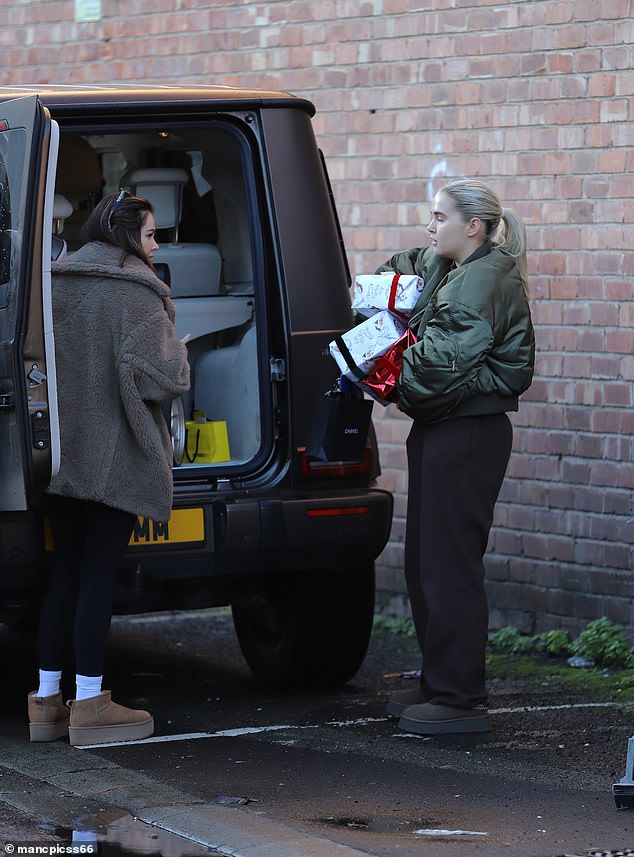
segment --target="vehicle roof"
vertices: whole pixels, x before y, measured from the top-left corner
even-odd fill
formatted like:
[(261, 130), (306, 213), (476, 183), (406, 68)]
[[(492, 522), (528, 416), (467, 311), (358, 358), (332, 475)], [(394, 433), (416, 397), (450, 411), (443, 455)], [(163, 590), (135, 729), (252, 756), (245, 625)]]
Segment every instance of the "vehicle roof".
[(315, 112), (314, 105), (308, 100), (284, 91), (245, 89), (227, 86), (171, 85), (152, 85), (116, 83), (111, 85), (73, 85), (35, 84), (28, 86), (0, 86), (0, 102), (36, 94), (52, 113), (74, 112), (79, 108), (104, 108), (108, 110), (121, 109), (128, 112), (136, 107), (154, 105), (165, 106), (186, 105), (193, 108), (207, 106), (225, 109), (248, 109), (280, 107), (301, 109), (312, 116)]

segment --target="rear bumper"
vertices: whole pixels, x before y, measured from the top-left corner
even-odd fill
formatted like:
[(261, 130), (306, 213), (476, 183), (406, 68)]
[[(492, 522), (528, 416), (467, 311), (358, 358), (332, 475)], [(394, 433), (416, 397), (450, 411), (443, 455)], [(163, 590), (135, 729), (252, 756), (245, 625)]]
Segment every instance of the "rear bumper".
[(326, 558), (332, 566), (349, 565), (351, 556), (358, 563), (372, 561), (381, 553), (390, 535), (393, 506), (392, 495), (385, 491), (374, 489), (330, 496), (263, 499), (256, 501), (216, 505), (214, 512), (214, 543), (216, 556), (242, 556), (250, 554), (302, 555), (307, 564), (313, 557), (315, 565), (323, 565)]
[[(257, 571), (266, 572), (277, 570), (357, 567), (374, 561), (386, 545), (391, 531), (393, 500), (391, 493), (378, 489), (320, 493), (251, 497), (242, 497), (235, 501), (225, 498), (202, 505), (204, 517), (204, 537), (175, 543), (171, 539), (171, 526), (160, 528), (158, 538), (151, 537), (156, 528), (144, 526), (149, 538), (140, 540), (130, 550), (127, 558), (129, 567), (142, 567), (145, 575), (163, 580), (207, 577)], [(170, 535), (169, 540), (163, 540), (163, 535)]]

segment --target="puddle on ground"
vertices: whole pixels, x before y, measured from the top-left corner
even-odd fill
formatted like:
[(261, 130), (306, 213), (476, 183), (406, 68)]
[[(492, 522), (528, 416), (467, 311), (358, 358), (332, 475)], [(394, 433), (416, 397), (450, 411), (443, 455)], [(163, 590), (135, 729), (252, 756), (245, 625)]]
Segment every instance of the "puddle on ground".
[(413, 823), (408, 821), (401, 821), (393, 819), (346, 817), (329, 816), (317, 819), (321, 823), (331, 826), (345, 828), (351, 830), (360, 830), (378, 833), (390, 833), (411, 832), (414, 827)]
[(220, 853), (213, 849), (208, 848), (134, 818), (123, 810), (112, 810), (94, 815), (89, 815), (78, 818), (72, 829), (57, 826), (41, 825), (45, 829), (61, 839), (64, 843), (76, 846), (75, 853), (81, 857), (89, 857), (93, 854), (97, 857), (125, 857), (129, 855), (153, 854), (163, 857), (198, 857)]
[(377, 833), (412, 833), (417, 836), (442, 837), (446, 839), (457, 836), (488, 836), (487, 832), (464, 830), (449, 830), (440, 828), (434, 823), (428, 820), (423, 822), (412, 822), (403, 820), (374, 818), (346, 817), (329, 816), (318, 819), (320, 823), (332, 826), (344, 828), (351, 830), (360, 830)]

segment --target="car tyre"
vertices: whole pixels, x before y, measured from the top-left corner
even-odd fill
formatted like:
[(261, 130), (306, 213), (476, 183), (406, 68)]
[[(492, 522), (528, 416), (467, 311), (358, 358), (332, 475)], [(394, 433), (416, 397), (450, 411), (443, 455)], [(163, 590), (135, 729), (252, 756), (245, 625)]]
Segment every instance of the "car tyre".
[(371, 635), (374, 612), (375, 584), (374, 565), (364, 567), (328, 572), (268, 576), (250, 598), (232, 603), (233, 622), (241, 649), (249, 668), (260, 683), (270, 688), (285, 688), (305, 685), (326, 687), (341, 686), (354, 676), (363, 662)]

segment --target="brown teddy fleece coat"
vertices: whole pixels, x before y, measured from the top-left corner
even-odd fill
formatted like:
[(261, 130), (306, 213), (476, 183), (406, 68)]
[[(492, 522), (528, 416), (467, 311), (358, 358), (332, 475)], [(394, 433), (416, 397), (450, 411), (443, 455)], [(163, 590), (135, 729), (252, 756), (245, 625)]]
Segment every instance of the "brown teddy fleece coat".
[(93, 501), (159, 521), (169, 520), (172, 502), (172, 451), (170, 435), (160, 406), (189, 390), (189, 369), (186, 346), (176, 337), (174, 324), (175, 310), (166, 285), (138, 258), (128, 254), (124, 260), (122, 250), (105, 243), (91, 242), (53, 267), (53, 311), (61, 445), (61, 464), (48, 489), (50, 493)]

